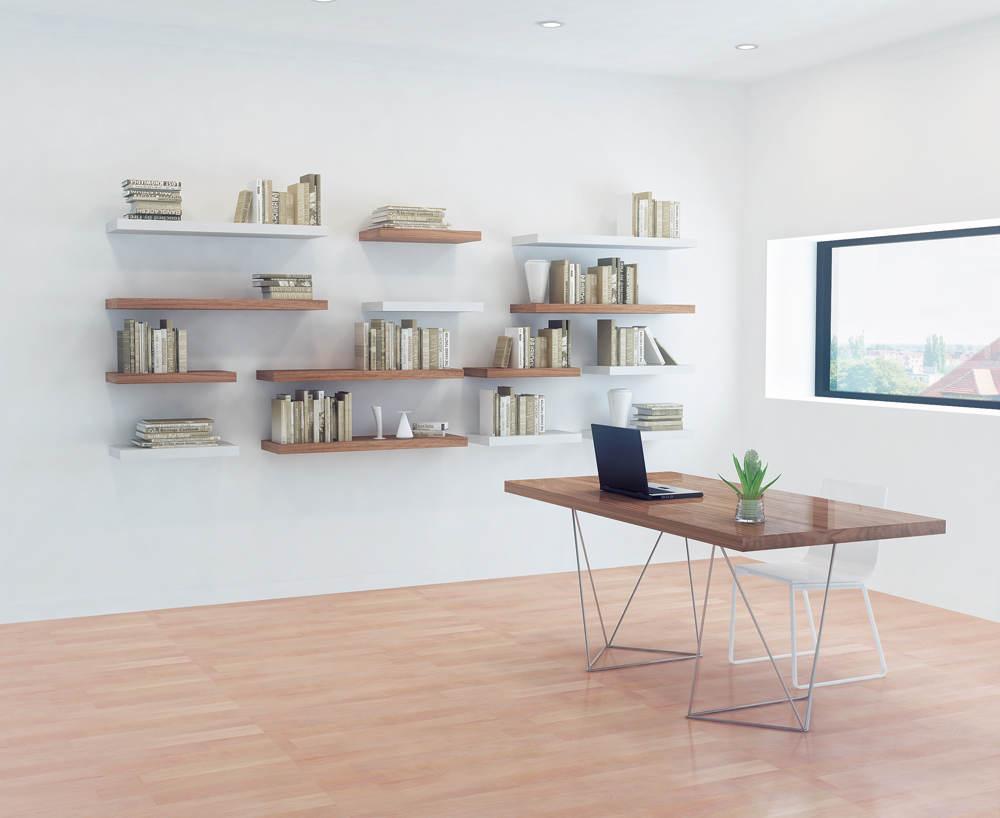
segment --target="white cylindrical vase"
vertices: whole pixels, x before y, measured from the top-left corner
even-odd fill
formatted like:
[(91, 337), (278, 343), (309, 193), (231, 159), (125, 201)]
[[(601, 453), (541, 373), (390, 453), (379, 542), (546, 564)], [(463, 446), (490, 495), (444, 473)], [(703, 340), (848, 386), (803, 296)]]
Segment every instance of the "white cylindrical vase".
[(525, 261), (525, 269), (530, 303), (545, 303), (547, 285), (548, 287), (550, 261), (545, 260), (534, 259)]
[(611, 426), (624, 427), (628, 426), (629, 413), (631, 405), (632, 395), (631, 389), (623, 388), (609, 390), (608, 397), (611, 421)]
[(372, 406), (372, 409), (376, 424), (376, 437), (373, 439), (380, 440), (384, 440), (383, 431), (382, 415), (381, 406)]

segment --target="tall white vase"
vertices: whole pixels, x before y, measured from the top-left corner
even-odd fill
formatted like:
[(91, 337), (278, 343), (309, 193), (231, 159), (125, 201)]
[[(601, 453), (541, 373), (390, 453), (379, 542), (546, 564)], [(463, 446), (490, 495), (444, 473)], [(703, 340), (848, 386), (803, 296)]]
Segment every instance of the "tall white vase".
[(408, 413), (413, 410), (400, 410), (401, 417), (398, 429), (396, 435), (396, 439), (408, 439), (413, 438), (412, 430), (408, 418)]
[(611, 421), (611, 426), (623, 427), (627, 427), (632, 398), (632, 393), (628, 388), (609, 389), (608, 397)]
[(372, 406), (372, 409), (376, 424), (376, 429), (377, 433), (375, 439), (378, 440), (384, 440), (383, 431), (382, 415), (381, 406)]
[(545, 303), (546, 291), (548, 283), (550, 262), (546, 260), (533, 259), (525, 261), (525, 269), (530, 303)]

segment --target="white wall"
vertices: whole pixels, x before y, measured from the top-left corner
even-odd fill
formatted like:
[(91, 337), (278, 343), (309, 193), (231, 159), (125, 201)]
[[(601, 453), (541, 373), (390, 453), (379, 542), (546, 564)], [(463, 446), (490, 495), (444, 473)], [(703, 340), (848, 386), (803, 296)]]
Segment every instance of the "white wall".
[[(559, 251), (513, 251), (510, 236), (539, 230), (613, 234), (615, 195), (644, 188), (683, 201), (684, 234), (700, 241), (696, 251), (628, 254), (640, 264), (643, 300), (697, 304), (697, 315), (652, 317), (649, 322), (676, 357), (699, 367), (693, 379), (635, 378), (636, 400), (682, 400), (695, 439), (650, 446), (650, 466), (713, 474), (736, 444), (734, 407), (739, 399), (740, 237), (743, 202), (745, 94), (735, 86), (551, 70), (280, 41), (0, 14), (0, 146), (5, 161), (0, 209), (0, 250), (8, 299), (1, 330), (6, 370), (0, 421), (7, 432), (0, 475), (0, 621), (10, 621), (553, 571), (573, 568), (569, 520), (563, 511), (502, 494), (504, 479), (594, 473), (590, 445), (276, 456), (258, 449), (269, 432), (269, 398), (302, 384), (269, 385), (253, 379), (256, 368), (352, 367), (352, 328), (364, 299), (413, 298), (485, 301), (485, 313), (446, 319), (459, 336), (458, 363), (482, 365), (510, 317), (507, 305), (527, 299), (521, 262), (530, 256), (560, 257)], [(175, 324), (189, 329), (190, 367), (237, 370), (238, 384), (146, 386), (105, 385), (103, 373), (115, 367), (114, 332), (126, 317), (168, 317), (104, 311), (106, 296), (252, 297), (251, 272), (309, 272), (331, 309), (323, 313), (174, 313)], [(322, 172), (328, 238), (307, 242), (105, 235), (104, 224), (124, 211), (118, 182), (128, 176), (181, 179), (186, 220), (231, 220), (238, 190), (257, 175), (288, 185), (304, 172)], [(213, 416), (218, 434), (242, 447), (239, 459), (124, 464), (108, 458), (107, 443), (125, 442), (139, 417)], [(389, 419), (399, 408), (475, 431), (479, 380), (354, 385), (356, 434), (373, 433), (368, 406), (378, 402)], [(483, 230), (483, 242), (456, 247), (360, 244), (356, 236), (373, 207), (390, 203), (445, 205), (454, 227)], [(605, 417), (611, 378), (531, 383), (548, 395), (551, 426), (576, 429)], [(617, 533), (597, 564), (634, 563), (649, 536), (607, 523), (592, 530)], [(594, 318), (574, 321), (576, 361), (594, 362)], [(573, 252), (568, 257), (592, 265), (599, 253)], [(663, 558), (680, 556), (674, 541)]]
[(980, 616), (1000, 619), (1000, 534), (996, 522), (1000, 498), (1000, 417), (995, 413), (868, 404), (785, 400), (765, 397), (765, 278), (767, 241), (782, 238), (997, 218), (1000, 214), (1000, 111), (994, 103), (1000, 79), (1000, 21), (990, 21), (752, 87), (748, 102), (747, 206), (743, 316), (743, 438), (784, 474), (779, 487), (815, 493), (824, 475), (889, 486), (889, 507), (947, 519), (947, 535), (885, 542), (872, 588)]

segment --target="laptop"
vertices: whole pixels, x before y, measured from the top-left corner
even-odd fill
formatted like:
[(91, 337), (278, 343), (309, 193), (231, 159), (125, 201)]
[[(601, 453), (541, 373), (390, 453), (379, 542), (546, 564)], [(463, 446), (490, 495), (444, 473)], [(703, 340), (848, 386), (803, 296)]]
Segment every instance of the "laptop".
[(644, 500), (662, 500), (704, 497), (702, 492), (660, 484), (648, 483), (641, 436), (639, 429), (592, 424), (592, 432), (601, 490), (620, 494)]

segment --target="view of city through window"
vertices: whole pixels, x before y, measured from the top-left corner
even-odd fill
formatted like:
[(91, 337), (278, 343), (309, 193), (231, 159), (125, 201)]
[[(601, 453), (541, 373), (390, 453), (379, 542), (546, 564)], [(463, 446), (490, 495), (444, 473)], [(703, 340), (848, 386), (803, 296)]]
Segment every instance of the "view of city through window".
[(993, 234), (957, 238), (834, 247), (832, 251), (830, 366), (830, 391), (921, 397), (942, 401), (960, 399), (1000, 403), (1000, 236)]

